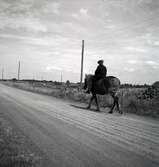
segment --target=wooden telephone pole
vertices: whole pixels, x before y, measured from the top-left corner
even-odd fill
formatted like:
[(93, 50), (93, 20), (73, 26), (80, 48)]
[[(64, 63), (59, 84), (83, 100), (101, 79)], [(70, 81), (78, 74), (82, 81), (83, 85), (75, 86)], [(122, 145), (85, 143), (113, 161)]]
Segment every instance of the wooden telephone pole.
[(81, 70), (80, 83), (80, 87), (82, 88), (83, 74), (83, 67), (84, 53), (84, 40), (82, 40), (82, 48), (81, 61)]
[(20, 78), (20, 62), (19, 60), (18, 67), (18, 81)]

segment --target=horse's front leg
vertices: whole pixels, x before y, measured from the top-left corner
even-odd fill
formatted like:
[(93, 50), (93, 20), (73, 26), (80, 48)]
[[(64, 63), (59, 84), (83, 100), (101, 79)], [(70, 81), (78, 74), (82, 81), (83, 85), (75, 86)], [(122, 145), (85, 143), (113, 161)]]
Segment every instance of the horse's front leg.
[(92, 102), (94, 98), (94, 96), (93, 94), (91, 98), (88, 106), (87, 109), (90, 109), (91, 107)]
[(100, 111), (100, 107), (98, 101), (96, 94), (94, 96), (97, 108), (96, 111)]

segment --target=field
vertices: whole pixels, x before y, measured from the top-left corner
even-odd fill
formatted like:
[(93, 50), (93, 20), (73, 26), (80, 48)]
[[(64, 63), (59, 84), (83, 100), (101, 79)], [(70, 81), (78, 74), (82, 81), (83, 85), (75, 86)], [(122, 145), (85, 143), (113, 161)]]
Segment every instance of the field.
[[(135, 113), (141, 115), (147, 115), (155, 117), (159, 117), (159, 105), (158, 96), (159, 98), (158, 90), (151, 88), (144, 87), (140, 88), (130, 87), (132, 88), (121, 88), (118, 94), (119, 94), (120, 106), (123, 112)], [(77, 84), (69, 84), (69, 86), (63, 82), (62, 86), (60, 83), (43, 81), (3, 81), (4, 84), (25, 90), (43, 94), (56, 97), (58, 98), (62, 98), (67, 100), (80, 101), (78, 102), (88, 103), (91, 95), (87, 94), (84, 93), (84, 91), (79, 89), (79, 85)], [(113, 100), (110, 95), (106, 95), (102, 96), (98, 96), (98, 99), (101, 107), (110, 107), (112, 104)]]

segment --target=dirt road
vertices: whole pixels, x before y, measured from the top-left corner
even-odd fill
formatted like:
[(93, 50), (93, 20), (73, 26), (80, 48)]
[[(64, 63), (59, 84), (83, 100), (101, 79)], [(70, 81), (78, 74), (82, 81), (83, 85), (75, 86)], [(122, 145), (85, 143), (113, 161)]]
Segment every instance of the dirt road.
[(159, 120), (137, 116), (116, 114), (110, 115), (105, 112), (100, 113), (83, 109), (79, 105), (64, 101), (51, 97), (37, 94), (13, 88), (5, 86), (0, 84), (0, 110), (10, 118), (15, 123), (17, 127), (23, 131), (25, 135), (29, 137), (32, 142), (44, 153), (51, 162), (51, 166), (62, 167), (137, 167), (159, 167)]

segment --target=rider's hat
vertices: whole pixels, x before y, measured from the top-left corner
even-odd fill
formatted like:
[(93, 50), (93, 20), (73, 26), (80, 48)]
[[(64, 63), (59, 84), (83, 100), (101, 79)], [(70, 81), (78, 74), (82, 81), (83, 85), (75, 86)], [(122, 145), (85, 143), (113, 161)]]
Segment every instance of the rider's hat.
[(102, 60), (100, 60), (96, 63), (101, 64), (99, 63), (104, 62), (104, 60), (100, 59)]

